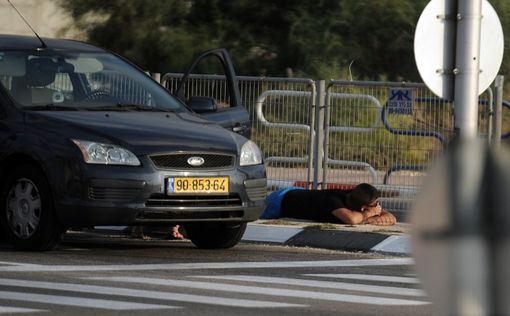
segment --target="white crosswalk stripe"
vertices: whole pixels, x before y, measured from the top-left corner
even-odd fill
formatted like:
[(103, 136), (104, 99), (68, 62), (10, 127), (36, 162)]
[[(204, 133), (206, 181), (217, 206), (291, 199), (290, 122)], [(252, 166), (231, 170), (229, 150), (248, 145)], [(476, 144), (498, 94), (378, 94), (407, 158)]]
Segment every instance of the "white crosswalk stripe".
[(177, 307), (153, 304), (137, 303), (125, 302), (110, 300), (98, 299), (94, 299), (78, 297), (56, 295), (34, 294), (23, 292), (14, 292), (0, 291), (0, 299), (28, 302), (44, 303), (45, 304), (60, 305), (80, 307), (94, 308), (110, 310), (137, 310), (160, 309), (166, 309), (179, 308)]
[(278, 268), (305, 268), (318, 267), (322, 268), (329, 267), (358, 267), (404, 265), (414, 265), (414, 260), (410, 258), (393, 258), (391, 259), (371, 259), (349, 260), (332, 260), (310, 261), (291, 261), (269, 262), (217, 262), (195, 263), (154, 264), (122, 265), (46, 265), (20, 264), (12, 263), (12, 266), (0, 266), (0, 272), (61, 272), (92, 271), (96, 272), (101, 271), (135, 271), (158, 270), (168, 270), (173, 271), (177, 270), (230, 269)]
[(22, 308), (5, 306), (0, 306), (0, 314), (6, 314), (25, 313), (45, 312), (47, 311), (45, 310), (36, 309)]
[(304, 307), (307, 305), (271, 302), (247, 299), (234, 299), (214, 296), (192, 295), (173, 292), (165, 292), (142, 290), (114, 287), (98, 286), (78, 284), (30, 281), (9, 279), (0, 279), (0, 285), (16, 287), (27, 287), (41, 289), (60, 290), (73, 292), (86, 293), (144, 298), (196, 303), (215, 305), (241, 307), (259, 308), (282, 307)]
[(94, 277), (86, 279), (107, 281), (133, 283), (166, 286), (174, 288), (177, 287), (239, 293), (264, 295), (269, 296), (288, 297), (304, 299), (326, 300), (329, 301), (359, 303), (373, 305), (421, 305), (428, 304), (428, 302), (408, 299), (400, 299), (372, 296), (366, 296), (346, 294), (342, 294), (303, 290), (296, 290), (281, 288), (252, 286), (229, 284), (230, 283), (207, 282), (190, 281), (173, 279), (159, 279), (139, 277)]
[(321, 277), (328, 278), (351, 279), (355, 280), (372, 281), (392, 282), (394, 283), (417, 284), (421, 283), (417, 278), (405, 277), (386, 276), (380, 275), (353, 274), (304, 274), (307, 276)]
[(270, 284), (277, 284), (288, 285), (303, 286), (319, 288), (335, 289), (355, 291), (397, 295), (408, 296), (425, 296), (425, 293), (421, 290), (405, 288), (385, 286), (379, 286), (340, 282), (320, 281), (301, 279), (274, 277), (246, 276), (248, 275), (225, 275), (221, 276), (197, 276), (198, 278), (227, 280), (252, 282)]

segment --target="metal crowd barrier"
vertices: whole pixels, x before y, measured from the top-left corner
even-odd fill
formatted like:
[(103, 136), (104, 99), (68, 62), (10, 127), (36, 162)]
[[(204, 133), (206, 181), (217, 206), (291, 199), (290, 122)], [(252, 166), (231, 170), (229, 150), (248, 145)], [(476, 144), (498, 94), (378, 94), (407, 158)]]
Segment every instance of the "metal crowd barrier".
[[(259, 144), (264, 153), (268, 172), (268, 185), (270, 190), (293, 185), (315, 188), (351, 187), (359, 182), (367, 182), (376, 186), (383, 193), (382, 200), (390, 208), (404, 211), (408, 209), (429, 167), (443, 152), (454, 135), (453, 106), (451, 102), (437, 98), (421, 83), (370, 82), (333, 80), (326, 82), (303, 78), (239, 77), (239, 81), (242, 101), (252, 116), (252, 139)], [(186, 93), (225, 99), (227, 91), (224, 77), (215, 75), (191, 75)], [(492, 123), (492, 110), (488, 105), (494, 104), (491, 90), (481, 96), (479, 127), (482, 136), (491, 137)], [(183, 74), (165, 74), (160, 82), (172, 92)], [(393, 108), (391, 97), (413, 95), (403, 108)], [(505, 129), (501, 138), (510, 137), (510, 131)], [(505, 109), (510, 110), (510, 103), (503, 103)], [(508, 117), (510, 111), (505, 111)]]

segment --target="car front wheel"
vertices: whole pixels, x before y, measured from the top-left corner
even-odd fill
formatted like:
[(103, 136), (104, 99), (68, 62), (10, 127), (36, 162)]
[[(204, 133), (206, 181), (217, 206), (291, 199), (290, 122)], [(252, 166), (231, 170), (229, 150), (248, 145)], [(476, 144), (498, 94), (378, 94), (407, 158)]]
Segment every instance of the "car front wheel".
[(208, 249), (224, 249), (233, 247), (240, 241), (247, 227), (247, 222), (241, 222), (239, 223), (193, 223), (185, 225), (186, 236), (199, 248)]
[(48, 182), (42, 172), (36, 167), (32, 165), (23, 165), (15, 168), (8, 176), (1, 193), (0, 206), (2, 206), (0, 214), (0, 227), (4, 233), (7, 241), (13, 244), (16, 248), (24, 250), (36, 250), (40, 251), (52, 249), (58, 242), (63, 232), (62, 226), (58, 224), (55, 216), (52, 198)]

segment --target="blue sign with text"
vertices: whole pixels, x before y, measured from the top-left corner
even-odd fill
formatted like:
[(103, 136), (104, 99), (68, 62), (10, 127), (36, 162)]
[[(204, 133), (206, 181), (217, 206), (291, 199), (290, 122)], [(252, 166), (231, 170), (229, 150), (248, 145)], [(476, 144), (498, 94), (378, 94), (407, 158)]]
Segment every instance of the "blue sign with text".
[(396, 89), (394, 88), (390, 88), (389, 93), (389, 98), (386, 105), (387, 107), (387, 113), (390, 114), (413, 115), (413, 89), (409, 88), (400, 88)]

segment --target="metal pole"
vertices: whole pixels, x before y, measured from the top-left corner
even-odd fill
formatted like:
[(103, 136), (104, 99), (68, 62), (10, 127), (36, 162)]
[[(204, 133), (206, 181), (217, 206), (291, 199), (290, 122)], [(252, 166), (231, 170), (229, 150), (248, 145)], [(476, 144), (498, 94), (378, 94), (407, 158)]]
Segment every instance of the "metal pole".
[(499, 147), (501, 143), (502, 123), (502, 112), (503, 96), (504, 76), (497, 76), (495, 82), (496, 94), (494, 111), (493, 140), (493, 146)]
[(316, 137), (313, 150), (314, 160), (313, 185), (313, 189), (318, 189), (319, 185), (323, 186), (318, 176), (322, 174), (322, 163), (324, 155), (324, 109), (326, 89), (325, 80), (317, 80), (317, 94), (316, 98), (315, 119), (315, 137)]
[(493, 140), (494, 126), (494, 122), (496, 118), (495, 115), (495, 106), (493, 89), (490, 86), (487, 90), (487, 92), (489, 96), (488, 108), (487, 112), (489, 117), (488, 122), (487, 135), (487, 139), (489, 144), (492, 144)]
[(452, 311), (448, 314), (457, 315), (488, 315), (488, 301), (487, 254), (487, 247), (485, 239), (479, 230), (482, 212), (476, 190), (480, 172), (477, 171), (471, 160), (478, 133), (478, 104), (479, 90), (481, 19), (482, 0), (458, 0), (457, 13), (456, 57), (454, 70), (455, 80), (455, 88), (454, 92), (456, 141), (451, 167), (452, 177), (452, 221), (455, 233), (453, 237), (455, 245), (450, 254), (451, 262), (452, 283), (450, 287), (452, 298)]
[(455, 127), (459, 137), (464, 140), (473, 140), (477, 138), (478, 128), (478, 98), (480, 65), (479, 61), (480, 53), (481, 15), (482, 0), (458, 0), (457, 28), (456, 51), (456, 68), (454, 69), (455, 79), (455, 90), (454, 94), (455, 106)]
[(314, 170), (316, 155), (315, 156), (316, 130), (316, 121), (317, 93), (317, 88), (318, 84), (315, 80), (312, 85), (312, 94), (310, 99), (309, 114), (308, 112), (310, 118), (309, 122), (310, 126), (309, 141), (309, 151), (308, 149), (309, 154), (307, 168), (307, 184), (306, 189), (316, 189), (317, 185), (313, 178), (314, 174), (313, 175)]
[(322, 167), (322, 184), (321, 189), (327, 189), (328, 180), (327, 175), (329, 164), (329, 134), (331, 107), (330, 108), (331, 97), (330, 93), (331, 87), (331, 82), (329, 82), (326, 90), (326, 94), (324, 106), (324, 135), (322, 147), (323, 148)]

